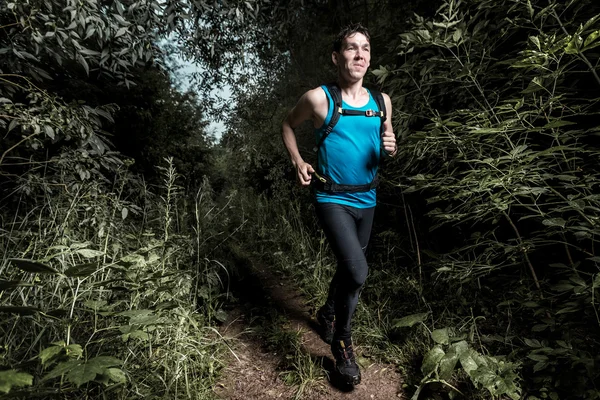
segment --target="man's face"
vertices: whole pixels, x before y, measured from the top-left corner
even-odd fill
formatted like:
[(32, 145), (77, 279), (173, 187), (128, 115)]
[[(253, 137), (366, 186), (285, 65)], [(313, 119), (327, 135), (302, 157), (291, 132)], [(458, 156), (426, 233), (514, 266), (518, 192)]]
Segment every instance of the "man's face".
[(333, 52), (332, 57), (334, 64), (338, 66), (339, 71), (342, 77), (350, 81), (357, 81), (363, 78), (370, 64), (370, 44), (367, 38), (361, 33), (356, 33), (347, 37), (343, 40), (340, 52)]

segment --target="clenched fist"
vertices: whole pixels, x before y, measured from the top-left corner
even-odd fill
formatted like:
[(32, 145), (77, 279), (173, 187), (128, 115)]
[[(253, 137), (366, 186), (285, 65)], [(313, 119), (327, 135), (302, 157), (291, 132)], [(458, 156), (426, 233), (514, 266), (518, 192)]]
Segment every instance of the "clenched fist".
[(385, 131), (382, 135), (382, 145), (383, 149), (388, 155), (393, 156), (395, 155), (397, 151), (396, 140), (394, 133), (390, 131)]

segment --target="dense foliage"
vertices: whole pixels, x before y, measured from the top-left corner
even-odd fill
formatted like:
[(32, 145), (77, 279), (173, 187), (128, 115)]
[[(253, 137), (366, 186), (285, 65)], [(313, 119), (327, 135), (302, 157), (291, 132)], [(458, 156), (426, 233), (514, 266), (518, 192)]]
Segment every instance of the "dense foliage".
[[(377, 85), (392, 96), (394, 129), (401, 145), (398, 157), (383, 164), (376, 224), (369, 252), (371, 271), (356, 317), (355, 338), (364, 356), (384, 359), (405, 372), (407, 388), (415, 400), (436, 397), (598, 399), (600, 257), (596, 252), (600, 204), (597, 189), (600, 179), (598, 134), (600, 7), (591, 0), (445, 0), (397, 4), (389, 0), (303, 1), (299, 0), (187, 1), (14, 0), (0, 3), (0, 222), (0, 392), (19, 397), (208, 398), (223, 361), (223, 343), (213, 325), (226, 318), (226, 291), (247, 256), (270, 263), (299, 282), (312, 306), (322, 301), (335, 265), (312, 215), (310, 192), (294, 187), (294, 175), (280, 140), (281, 121), (303, 92), (335, 78), (330, 58), (332, 36), (346, 23), (360, 21), (372, 31), (373, 56), (367, 85)], [(176, 53), (201, 66), (192, 91), (181, 92), (170, 76), (170, 55)], [(304, 389), (300, 368), (316, 369), (299, 346), (293, 346), (285, 375)], [(207, 114), (224, 117), (228, 129), (217, 146), (207, 129)], [(310, 162), (313, 133), (309, 125), (297, 129), (301, 150)], [(226, 104), (212, 100), (213, 89), (231, 83), (234, 97)]]
[[(221, 302), (223, 266), (213, 258), (223, 238), (219, 220), (212, 217), (224, 210), (213, 203), (214, 195), (207, 179), (211, 139), (198, 95), (177, 92), (158, 44), (167, 38), (175, 40), (195, 29), (197, 42), (181, 44), (207, 65), (240, 49), (241, 43), (228, 43), (217, 53), (201, 60), (223, 37), (247, 28), (259, 18), (260, 2), (245, 1), (241, 10), (237, 4), (146, 1), (131, 2), (18, 0), (0, 3), (0, 173), (1, 197), (0, 324), (0, 392), (23, 398), (81, 398), (85, 397), (132, 398), (151, 396), (166, 398), (211, 398), (211, 386), (221, 365), (222, 341), (212, 326), (223, 317)], [(184, 22), (191, 18), (196, 22), (195, 28)]]
[[(600, 325), (596, 292), (599, 282), (598, 257), (595, 250), (600, 205), (596, 190), (599, 181), (597, 123), (599, 78), (597, 72), (600, 18), (592, 2), (576, 1), (567, 4), (538, 2), (445, 1), (432, 20), (414, 16), (410, 30), (400, 35), (394, 47), (402, 59), (390, 69), (384, 67), (375, 72), (394, 99), (400, 133), (404, 138), (399, 161), (388, 175), (403, 188), (409, 206), (418, 212), (417, 224), (433, 230), (441, 228), (441, 234), (419, 232), (436, 255), (425, 260), (428, 269), (436, 270), (437, 279), (486, 282), (494, 309), (495, 324), (507, 327), (516, 316), (529, 324), (513, 328), (512, 335), (502, 339), (515, 360), (522, 360), (524, 372), (534, 378), (526, 383), (532, 390), (547, 390), (551, 398), (596, 398), (598, 341), (589, 339), (597, 336)], [(444, 240), (450, 232), (461, 240)], [(525, 346), (515, 352), (514, 341)]]

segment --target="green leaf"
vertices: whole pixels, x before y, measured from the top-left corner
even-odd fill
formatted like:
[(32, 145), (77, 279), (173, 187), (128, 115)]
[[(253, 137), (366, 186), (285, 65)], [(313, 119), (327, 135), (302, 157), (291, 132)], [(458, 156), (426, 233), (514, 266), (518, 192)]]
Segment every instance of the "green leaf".
[(83, 304), (84, 304), (84, 306), (90, 309), (95, 311), (102, 310), (106, 309), (107, 301), (105, 300), (86, 300)]
[(583, 40), (580, 35), (576, 34), (571, 37), (571, 39), (565, 47), (564, 50), (566, 54), (575, 54), (579, 53), (579, 50), (583, 41)]
[(64, 348), (64, 342), (61, 343), (63, 343), (62, 347), (61, 345), (54, 345), (47, 348), (41, 351), (39, 355), (40, 361), (41, 359), (42, 366), (46, 366), (47, 362), (51, 360), (63, 352)]
[(526, 145), (521, 145), (517, 146), (510, 152), (511, 156), (514, 156), (519, 154), (523, 152), (527, 149), (528, 146)]
[(143, 331), (139, 330), (137, 330), (130, 332), (131, 333), (121, 335), (122, 340), (125, 342), (129, 339), (138, 339), (142, 341), (148, 341), (150, 338), (149, 334)]
[(548, 129), (561, 127), (566, 126), (573, 125), (576, 123), (572, 122), (558, 119), (554, 119), (543, 127), (544, 129)]
[(532, 339), (524, 338), (523, 340), (526, 345), (533, 348), (541, 348), (542, 346), (542, 344), (536, 339)]
[(31, 287), (36, 286), (33, 284), (16, 280), (12, 281), (2, 280), (0, 278), (0, 291), (11, 289), (18, 287), (22, 287), (26, 286)]
[(83, 48), (80, 51), (80, 53), (91, 56), (100, 56), (101, 54), (99, 51)]
[(572, 290), (575, 286), (570, 283), (558, 283), (560, 284), (553, 285), (552, 284), (551, 289), (558, 292), (564, 292)]
[(545, 355), (539, 354), (531, 354), (531, 353), (526, 356), (529, 358), (529, 359), (540, 362), (546, 362), (550, 359)]
[(75, 368), (73, 368), (67, 373), (66, 378), (78, 386), (78, 387), (86, 383), (95, 380), (97, 374), (103, 375), (106, 372), (107, 368), (122, 365), (122, 361), (114, 357), (106, 356), (100, 356), (91, 359)]
[(540, 50), (541, 50), (541, 45), (538, 37), (536, 36), (530, 36), (529, 39), (532, 43), (534, 43), (537, 49)]
[(542, 221), (543, 225), (548, 226), (558, 226), (564, 228), (566, 223), (566, 222), (564, 219), (560, 218), (552, 218), (550, 219), (546, 219)]
[(459, 355), (459, 359), (463, 368), (468, 375), (472, 377), (472, 372), (478, 369), (481, 363), (481, 356), (474, 350), (469, 348), (468, 350), (463, 352)]
[(55, 309), (44, 312), (41, 312), (42, 315), (55, 319), (61, 319), (65, 318), (68, 314), (69, 311), (66, 309), (62, 309), (58, 308), (60, 309)]
[(115, 357), (109, 356), (98, 356), (96, 357), (91, 359), (86, 363), (88, 364), (96, 366), (100, 368), (105, 368), (117, 366), (121, 366), (123, 363), (123, 361)]
[(77, 252), (76, 253), (81, 255), (85, 258), (93, 258), (98, 257), (104, 255), (104, 252), (96, 250), (90, 249), (79, 249), (75, 251)]
[(89, 76), (89, 66), (85, 58), (80, 54), (78, 54), (76, 58), (77, 58), (77, 61), (81, 64), (85, 71), (87, 76)]
[(51, 126), (47, 125), (44, 125), (44, 130), (47, 136), (51, 138), (53, 141), (55, 138), (55, 134), (54, 130)]
[(529, 12), (530, 18), (533, 18), (534, 14), (534, 10), (533, 8), (530, 0), (527, 0), (527, 7)]
[(145, 332), (139, 329), (139, 327), (135, 325), (125, 325), (118, 328), (122, 334), (121, 339), (125, 342), (130, 339), (139, 339), (143, 341), (149, 340), (149, 335)]
[(41, 311), (39, 308), (26, 306), (0, 306), (0, 313), (9, 313), (21, 315), (33, 315)]
[(69, 381), (73, 383), (78, 387), (88, 382), (95, 380), (97, 374), (101, 374), (105, 371), (101, 368), (99, 368), (95, 365), (86, 363), (72, 369), (67, 373), (66, 378)]
[(454, 42), (459, 42), (462, 37), (462, 29), (458, 28), (457, 28), (453, 34), (452, 38)]
[(141, 325), (145, 325), (152, 324), (158, 321), (159, 317), (154, 314), (152, 310), (142, 309), (144, 310), (130, 310), (122, 312), (116, 315), (124, 316), (129, 318), (129, 323), (132, 325), (136, 324)]
[[(459, 359), (461, 353), (455, 342), (455, 345), (451, 346), (449, 350), (439, 362), (439, 378), (443, 380), (450, 380), (452, 376), (454, 370)], [(467, 343), (463, 341), (463, 343)]]
[(390, 72), (386, 67), (380, 65), (379, 69), (372, 70), (372, 74), (376, 76), (379, 83), (380, 84), (382, 84), (386, 79), (389, 76)]
[(122, 27), (118, 29), (114, 37), (115, 38), (117, 38), (127, 33), (127, 29), (126, 27)]
[(459, 357), (468, 352), (470, 348), (468, 344), (464, 339), (460, 341), (452, 344), (451, 347), (459, 356)]
[(575, 275), (569, 277), (569, 280), (577, 285), (587, 288), (587, 284), (586, 281), (579, 276)]
[(228, 315), (226, 311), (221, 308), (219, 308), (215, 314), (215, 319), (222, 323), (226, 321), (227, 321)]
[(424, 322), (427, 318), (429, 314), (429, 312), (425, 313), (422, 313), (409, 315), (401, 318), (394, 323), (394, 328), (405, 327), (411, 327), (416, 324)]
[(588, 29), (590, 27), (599, 19), (600, 19), (600, 14), (597, 14), (595, 15), (587, 21), (586, 22), (581, 28), (582, 31), (584, 31)]
[(537, 324), (533, 326), (531, 330), (533, 331), (531, 332), (540, 332), (545, 330), (550, 326), (546, 324)]
[(35, 273), (39, 273), (58, 274), (59, 272), (55, 269), (51, 267), (33, 260), (12, 258), (8, 260), (18, 268), (26, 272)]
[(64, 347), (66, 355), (71, 358), (77, 359), (81, 357), (83, 353), (83, 350), (80, 344), (70, 344), (70, 345)]
[(431, 375), (436, 369), (441, 359), (445, 356), (445, 352), (443, 350), (441, 346), (437, 345), (430, 350), (424, 358), (423, 363), (421, 369), (422, 373), (427, 377)]
[(99, 264), (91, 262), (93, 263), (88, 263), (76, 265), (69, 268), (65, 270), (64, 274), (69, 277), (84, 277), (92, 275), (93, 273), (97, 271)]
[(431, 334), (432, 339), (437, 343), (440, 344), (449, 344), (450, 339), (449, 338), (449, 333), (448, 328), (444, 328), (442, 329), (438, 329), (434, 330)]
[(32, 386), (33, 376), (27, 373), (19, 372), (15, 370), (5, 370), (0, 372), (0, 392), (9, 393), (13, 386), (15, 387)]
[(560, 309), (555, 313), (558, 315), (567, 313), (571, 313), (580, 311), (580, 307), (571, 305)]
[(596, 275), (593, 282), (593, 289), (600, 288), (600, 273), (598, 274), (596, 274)]
[(532, 93), (542, 89), (544, 89), (542, 78), (536, 76), (531, 80), (526, 89), (521, 92), (523, 93)]
[(11, 131), (18, 126), (20, 121), (19, 120), (15, 118), (10, 123), (8, 128), (7, 133)]
[(83, 362), (79, 360), (70, 360), (68, 361), (59, 363), (54, 369), (42, 378), (42, 382), (48, 380), (61, 376), (75, 368), (79, 366)]
[(121, 369), (117, 368), (108, 368), (105, 373), (105, 374), (108, 378), (110, 380), (117, 383), (126, 383), (127, 379), (125, 374)]
[(540, 361), (535, 364), (533, 368), (533, 372), (535, 373), (548, 367), (549, 365), (549, 363), (548, 362)]

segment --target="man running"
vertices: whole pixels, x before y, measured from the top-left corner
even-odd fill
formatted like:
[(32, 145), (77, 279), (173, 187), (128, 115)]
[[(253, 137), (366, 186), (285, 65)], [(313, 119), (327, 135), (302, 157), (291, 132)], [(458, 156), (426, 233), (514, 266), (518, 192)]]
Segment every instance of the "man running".
[[(332, 60), (338, 70), (337, 87), (322, 86), (308, 91), (302, 96), (283, 122), (283, 140), (296, 171), (299, 183), (304, 186), (314, 185), (315, 191), (315, 207), (318, 218), (337, 260), (337, 270), (331, 282), (327, 300), (317, 313), (317, 319), (322, 328), (322, 337), (329, 343), (336, 362), (336, 370), (347, 384), (360, 384), (360, 371), (355, 361), (351, 336), (351, 320), (356, 308), (360, 291), (367, 277), (368, 269), (365, 254), (371, 231), (376, 203), (376, 178), (380, 155), (393, 156), (397, 149), (391, 121), (392, 110), (390, 98), (385, 94), (378, 95), (363, 87), (363, 79), (370, 64), (371, 54), (370, 37), (366, 28), (357, 23), (342, 30), (334, 42)], [(307, 120), (311, 120), (316, 130), (317, 150), (317, 168), (304, 161), (299, 152), (294, 129)], [(341, 96), (341, 110), (335, 107), (335, 89)], [(335, 113), (341, 114), (333, 129), (329, 126)], [(386, 107), (377, 106), (382, 99)]]

